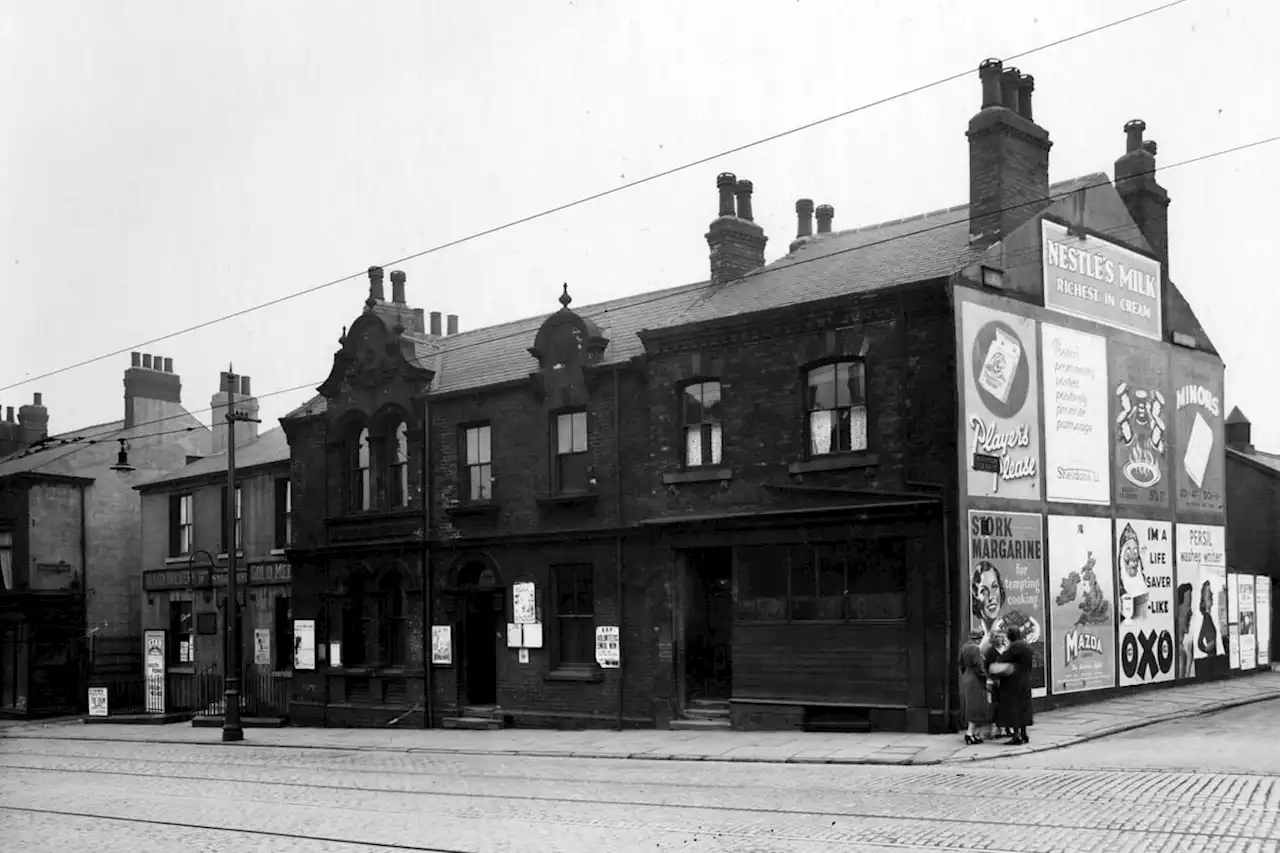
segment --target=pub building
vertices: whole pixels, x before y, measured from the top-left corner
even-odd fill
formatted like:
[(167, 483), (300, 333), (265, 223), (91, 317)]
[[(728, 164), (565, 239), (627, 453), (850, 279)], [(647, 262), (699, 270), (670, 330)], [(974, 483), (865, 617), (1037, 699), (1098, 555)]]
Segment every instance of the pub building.
[[(1134, 279), (1133, 312), (1156, 312), (1158, 347), (1173, 339), (1216, 360), (1194, 313), (1167, 276), (1166, 194), (1155, 181), (1153, 145), (1132, 124), (1114, 184), (1100, 172), (1049, 184), (1049, 133), (1032, 118), (1033, 78), (989, 60), (981, 66), (982, 101), (968, 128), (970, 203), (887, 223), (835, 231), (833, 205), (797, 201), (797, 235), (781, 258), (765, 262), (766, 235), (753, 216), (753, 184), (726, 172), (717, 176), (708, 279), (583, 307), (574, 303), (591, 284), (562, 285), (548, 315), (462, 333), (407, 305), (405, 273), (395, 270), (387, 300), (381, 268), (371, 268), (365, 309), (342, 334), (331, 371), (316, 398), (281, 420), (290, 442), (295, 490), (294, 609), (301, 654), (293, 682), (292, 721), (318, 725), (754, 728), (944, 731), (954, 726), (958, 642), (975, 621), (968, 510), (1011, 506), (1044, 519), (1040, 419), (1020, 425), (982, 416), (964, 401), (973, 381), (964, 333), (969, 302), (1046, 313), (1041, 223), (1142, 257), (1156, 278)], [(1001, 321), (982, 340), (999, 357), (977, 372), (1002, 417), (1027, 400), (1035, 334), (1023, 344)], [(1011, 575), (999, 590), (1001, 606), (1026, 583)], [(976, 487), (1007, 475), (1013, 485), (993, 496)], [(1097, 572), (1114, 578), (1108, 538)], [(971, 424), (990, 432), (975, 454)], [(1113, 511), (1107, 504), (1070, 510), (1100, 516)], [(1147, 436), (1150, 410), (1132, 423)], [(1077, 264), (1082, 241), (1062, 256)]]
[(223, 374), (223, 389), (214, 400), (214, 452), (169, 475), (156, 478), (136, 487), (142, 496), (142, 626), (145, 632), (164, 631), (167, 696), (165, 711), (205, 713), (219, 707), (226, 664), (225, 633), (229, 537), (234, 537), (237, 565), (240, 658), (244, 680), (242, 691), (250, 716), (287, 717), (288, 680), (293, 658), (291, 595), (292, 568), (284, 552), (290, 537), (289, 447), (283, 431), (278, 427), (256, 435), (256, 423), (237, 423), (235, 518), (227, 517), (226, 402), (228, 383), (235, 383), (237, 409), (256, 416), (257, 400), (248, 396), (248, 378)]

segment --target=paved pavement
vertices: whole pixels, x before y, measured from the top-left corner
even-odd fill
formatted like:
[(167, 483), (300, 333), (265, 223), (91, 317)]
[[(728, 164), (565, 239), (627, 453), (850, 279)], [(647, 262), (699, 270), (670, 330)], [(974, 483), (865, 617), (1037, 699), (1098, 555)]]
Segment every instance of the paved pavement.
[[(173, 850), (228, 850), (270, 853), (383, 853), (388, 850), (472, 853), (682, 850), (697, 853), (799, 851), (1016, 851), (1020, 853), (1276, 851), (1280, 831), (1280, 756), (1265, 747), (1277, 702), (1169, 723), (1112, 737), (1098, 756), (1120, 766), (1100, 767), (1084, 754), (1094, 745), (961, 766), (902, 767), (596, 760), (349, 749), (267, 748), (251, 744), (215, 750), (199, 744), (126, 743), (22, 737), (0, 739), (0, 818), (6, 848), (35, 853), (92, 850), (96, 853), (168, 853)], [(1219, 769), (1205, 761), (1220, 755), (1238, 756)], [(1233, 766), (1238, 760), (1260, 762), (1251, 768)]]
[[(1142, 693), (1078, 707), (1055, 710), (1038, 715), (1027, 747), (1007, 747), (1000, 742), (965, 747), (961, 735), (936, 736), (898, 733), (844, 734), (781, 732), (689, 731), (576, 731), (520, 730), (489, 731), (289, 728), (245, 730), (245, 744), (260, 747), (322, 748), (344, 750), (540, 757), (825, 764), (924, 765), (981, 761), (1063, 748), (1132, 729), (1280, 697), (1280, 673), (1268, 672), (1251, 676)], [(189, 723), (149, 726), (104, 724), (82, 725), (77, 721), (42, 724), (27, 724), (0, 729), (0, 737), (36, 737), (58, 739), (221, 745), (219, 729), (193, 728)]]

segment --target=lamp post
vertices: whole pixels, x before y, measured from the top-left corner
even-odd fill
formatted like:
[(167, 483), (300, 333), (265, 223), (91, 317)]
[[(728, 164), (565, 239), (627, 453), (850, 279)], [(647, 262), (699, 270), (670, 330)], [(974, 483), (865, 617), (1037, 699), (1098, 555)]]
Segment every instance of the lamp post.
[(241, 741), (243, 737), (240, 715), (240, 657), (237, 578), (236, 501), (235, 426), (237, 422), (259, 422), (247, 413), (236, 411), (234, 405), (238, 378), (230, 365), (227, 377), (227, 453), (228, 475), (227, 498), (227, 529), (224, 533), (228, 557), (228, 599), (226, 624), (227, 662), (224, 695), (224, 720), (221, 739), (225, 742)]

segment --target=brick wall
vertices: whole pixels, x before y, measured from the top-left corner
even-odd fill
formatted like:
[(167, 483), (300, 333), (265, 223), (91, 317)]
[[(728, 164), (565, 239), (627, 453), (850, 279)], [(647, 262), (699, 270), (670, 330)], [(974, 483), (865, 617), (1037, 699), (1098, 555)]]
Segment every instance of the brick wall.
[(1280, 579), (1280, 474), (1263, 470), (1255, 463), (1240, 459), (1235, 453), (1227, 452), (1226, 468), (1227, 560), (1234, 571), (1252, 572)]
[(62, 483), (34, 482), (29, 489), (30, 513), (38, 521), (30, 526), (27, 572), (31, 589), (42, 590), (82, 589), (83, 571), (81, 547), (81, 486)]

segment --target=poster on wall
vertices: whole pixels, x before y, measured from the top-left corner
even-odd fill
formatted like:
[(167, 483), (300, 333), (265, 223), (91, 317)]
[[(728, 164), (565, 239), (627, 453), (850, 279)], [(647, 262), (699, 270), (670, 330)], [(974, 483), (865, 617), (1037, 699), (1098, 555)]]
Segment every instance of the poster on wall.
[(447, 666), (452, 664), (452, 638), (450, 625), (433, 625), (431, 629), (431, 661), (433, 665), (442, 665)]
[(1083, 318), (1158, 341), (1163, 337), (1161, 302), (1162, 277), (1160, 262), (1089, 234), (1072, 234), (1065, 226), (1042, 219), (1043, 300), (1046, 308), (1065, 314)]
[(267, 666), (271, 664), (271, 633), (270, 629), (262, 628), (255, 628), (254, 633), (254, 664), (260, 666)]
[(596, 635), (596, 662), (602, 668), (618, 668), (620, 664), (620, 630), (618, 626), (597, 626), (595, 631)]
[(1119, 682), (1123, 686), (1171, 681), (1174, 677), (1175, 653), (1173, 549), (1172, 523), (1131, 519), (1119, 519), (1115, 522), (1116, 536), (1116, 556)]
[(1227, 575), (1228, 629), (1227, 649), (1230, 669), (1239, 670), (1241, 665), (1239, 651), (1239, 633), (1238, 574), (1229, 571)]
[(970, 597), (971, 630), (981, 630), (986, 638), (995, 638), (998, 644), (1006, 628), (1017, 626), (1032, 649), (1034, 662), (1032, 677), (1033, 697), (1046, 696), (1045, 646), (1047, 635), (1044, 602), (1043, 518), (1038, 514), (970, 510), (969, 515), (970, 563), (968, 570)]
[(1115, 613), (1111, 560), (1112, 531), (1110, 519), (1050, 515), (1048, 523), (1049, 562), (1048, 567), (1048, 586), (1051, 647), (1051, 693), (1060, 694), (1114, 687), (1116, 683)]
[(1045, 488), (1047, 500), (1110, 505), (1111, 444), (1108, 426), (1107, 358), (1106, 341), (1103, 337), (1042, 323), (1042, 361), (1044, 397)]
[(967, 478), (967, 492), (970, 496), (1028, 500), (1039, 500), (1041, 493), (1039, 470), (1040, 442), (1036, 356), (1035, 321), (966, 301), (961, 304), (961, 350)]
[(166, 708), (166, 632), (162, 630), (146, 630), (144, 636), (145, 712), (165, 714)]
[(1172, 358), (1171, 367), (1175, 398), (1175, 434), (1178, 446), (1174, 454), (1176, 503), (1179, 510), (1188, 511), (1222, 513), (1224, 508), (1225, 460), (1223, 411), (1222, 407), (1223, 369), (1221, 362), (1175, 347)]
[(295, 619), (293, 623), (294, 633), (294, 668), (298, 670), (314, 670), (316, 665), (315, 654), (315, 621)]
[(1226, 606), (1225, 529), (1220, 526), (1178, 524), (1175, 528), (1175, 576), (1178, 585), (1175, 596), (1175, 622), (1177, 633), (1177, 679), (1192, 678), (1197, 674), (1197, 664), (1207, 673), (1210, 660), (1226, 654), (1226, 633), (1228, 629)]
[(513, 618), (514, 623), (520, 624), (537, 622), (535, 586), (533, 582), (525, 581), (512, 584)]
[(1253, 575), (1243, 574), (1238, 575), (1239, 647), (1240, 669), (1251, 670), (1257, 668), (1257, 644), (1255, 602), (1255, 579)]
[(1170, 435), (1167, 420), (1172, 395), (1167, 356), (1158, 350), (1131, 346), (1112, 340), (1109, 344), (1109, 366), (1112, 412), (1112, 475), (1115, 481), (1115, 501), (1117, 505), (1167, 507), (1169, 503), (1171, 474), (1169, 461)]
[(1271, 578), (1266, 576), (1257, 576), (1255, 583), (1255, 610), (1257, 645), (1257, 666), (1262, 667), (1271, 667), (1271, 625), (1272, 603), (1272, 587)]

